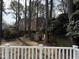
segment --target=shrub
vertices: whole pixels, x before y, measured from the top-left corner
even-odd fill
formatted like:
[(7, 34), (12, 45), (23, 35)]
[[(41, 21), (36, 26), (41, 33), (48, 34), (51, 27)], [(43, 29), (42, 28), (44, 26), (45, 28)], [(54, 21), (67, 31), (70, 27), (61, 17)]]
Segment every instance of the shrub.
[(79, 37), (79, 10), (77, 10), (77, 11), (73, 13), (70, 17), (70, 20), (68, 25), (67, 30), (68, 31), (67, 36), (75, 37)]
[(15, 38), (17, 35), (17, 31), (16, 33), (15, 29), (11, 28), (6, 28), (8, 29), (4, 29), (3, 35), (4, 33), (4, 38)]
[(52, 21), (51, 26), (52, 24), (51, 28), (52, 26), (51, 32), (52, 30), (53, 34), (58, 35), (63, 35), (64, 34), (65, 35), (66, 34), (66, 30), (69, 19), (68, 20), (68, 15), (64, 13), (62, 14), (60, 14), (56, 19)]
[(75, 4), (76, 11), (77, 10), (79, 10), (79, 2), (78, 0)]

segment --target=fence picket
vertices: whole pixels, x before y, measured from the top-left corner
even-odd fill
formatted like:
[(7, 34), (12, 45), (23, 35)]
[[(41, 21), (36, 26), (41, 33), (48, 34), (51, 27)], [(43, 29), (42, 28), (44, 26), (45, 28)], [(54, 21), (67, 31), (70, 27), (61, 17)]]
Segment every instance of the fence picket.
[(64, 48), (62, 51), (62, 59), (65, 59), (64, 53), (65, 55)]
[(53, 48), (52, 51), (52, 59), (54, 59), (53, 56)]
[(59, 49), (59, 57), (57, 58), (61, 59), (61, 49)]
[(68, 49), (66, 49), (66, 59), (68, 59)]
[(18, 47), (18, 59), (19, 59), (19, 58), (20, 52), (19, 54), (20, 49)]
[(9, 59), (9, 46), (7, 46), (9, 45), (5, 46), (5, 59)]
[(28, 59), (30, 59), (30, 49), (29, 47), (28, 54)]
[(14, 48), (14, 59), (16, 59), (16, 48)]
[(27, 59), (27, 52), (25, 47), (25, 59)]
[(12, 49), (13, 51), (12, 47), (10, 50), (11, 53), (9, 54), (11, 55), (10, 58), (10, 59), (14, 59), (11, 57), (13, 57), (13, 53)]
[(40, 47), (40, 59), (42, 59), (42, 47)]
[(36, 59), (38, 59), (38, 58), (37, 55), (38, 57), (37, 49), (36, 47)]
[(44, 59), (46, 59), (46, 48), (44, 48)]
[(34, 48), (32, 48), (32, 59), (34, 59)]
[(4, 59), (4, 48), (2, 48), (2, 59)]

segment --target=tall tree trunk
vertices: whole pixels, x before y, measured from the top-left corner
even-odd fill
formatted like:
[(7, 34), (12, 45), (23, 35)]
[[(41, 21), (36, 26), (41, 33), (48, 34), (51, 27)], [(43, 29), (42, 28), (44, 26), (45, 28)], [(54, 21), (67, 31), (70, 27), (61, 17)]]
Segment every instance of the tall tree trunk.
[(17, 28), (19, 32), (19, 19), (20, 21), (19, 12), (19, 6), (20, 8), (19, 3), (20, 0), (18, 0), (18, 17)]
[(26, 27), (27, 23), (26, 25), (27, 21), (26, 22), (27, 19), (27, 15), (26, 17), (27, 11), (27, 0), (25, 0), (25, 31), (28, 29)]
[(31, 0), (29, 2), (29, 14), (28, 25), (28, 30), (29, 38), (31, 38), (31, 17), (32, 15), (31, 12), (32, 14), (31, 9)]
[(53, 8), (53, 0), (51, 0), (50, 3), (51, 7), (50, 8), (50, 18), (52, 18), (52, 14)]
[(48, 10), (49, 12), (48, 7), (49, 9), (48, 4), (48, 0), (46, 0), (46, 26), (45, 31), (46, 37), (45, 41), (46, 39), (46, 43), (49, 42), (48, 37), (48, 30), (47, 32), (48, 26), (48, 21), (49, 17), (48, 13), (49, 15)]
[(0, 0), (0, 37), (1, 39), (3, 34), (2, 33), (2, 17), (3, 5), (3, 0)]
[(36, 1), (37, 7), (37, 11), (36, 18), (37, 16), (36, 21), (36, 40), (39, 40), (39, 32), (38, 27), (39, 29), (38, 18), (38, 0)]
[(18, 25), (17, 14), (17, 10), (16, 12), (16, 30), (18, 30)]
[(70, 16), (74, 11), (74, 7), (73, 0), (66, 0), (67, 6), (68, 11), (67, 9), (68, 15), (69, 18)]
[(37, 15), (36, 26), (36, 30), (38, 33), (38, 0), (36, 1), (37, 7)]

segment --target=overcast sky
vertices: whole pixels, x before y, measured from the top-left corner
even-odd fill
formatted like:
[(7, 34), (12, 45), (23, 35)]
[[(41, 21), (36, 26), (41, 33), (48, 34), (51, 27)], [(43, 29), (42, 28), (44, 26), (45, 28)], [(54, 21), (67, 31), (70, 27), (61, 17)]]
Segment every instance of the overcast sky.
[[(15, 23), (15, 19), (13, 18), (13, 14), (8, 14), (7, 15), (3, 13), (3, 21), (9, 24), (11, 24), (11, 25)], [(5, 7), (5, 11), (8, 13), (8, 12), (12, 12), (12, 10), (8, 10), (9, 7), (10, 9), (10, 2), (13, 0), (3, 0), (4, 2)], [(55, 5), (60, 4), (56, 1), (58, 0), (54, 0), (55, 4)], [(24, 6), (24, 1), (26, 0), (20, 0), (20, 1)], [(29, 2), (28, 4), (29, 0), (27, 0), (27, 4), (29, 5)], [(56, 11), (56, 13), (61, 13), (57, 11)]]

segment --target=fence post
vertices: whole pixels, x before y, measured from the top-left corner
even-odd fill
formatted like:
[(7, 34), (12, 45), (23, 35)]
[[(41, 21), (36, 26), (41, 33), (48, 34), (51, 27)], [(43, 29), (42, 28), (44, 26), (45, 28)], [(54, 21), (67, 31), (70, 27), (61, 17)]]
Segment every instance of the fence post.
[(76, 50), (78, 47), (77, 45), (72, 45), (73, 49), (73, 59), (77, 59), (77, 55)]
[(43, 44), (39, 44), (40, 50), (40, 58), (38, 59), (42, 59), (43, 54), (42, 56), (42, 54)]
[(9, 59), (9, 44), (6, 44), (5, 47), (5, 59)]

